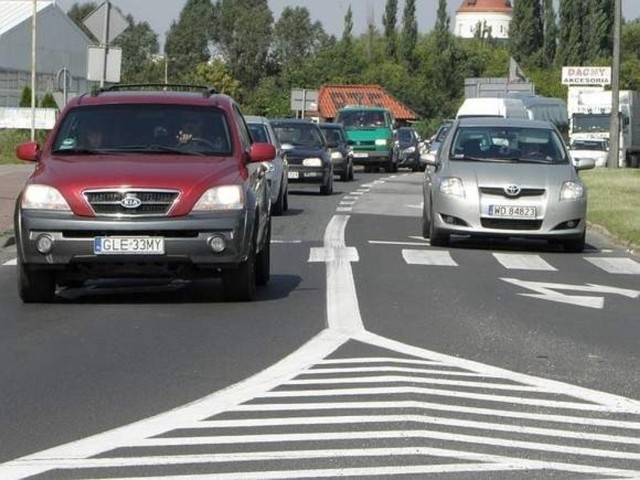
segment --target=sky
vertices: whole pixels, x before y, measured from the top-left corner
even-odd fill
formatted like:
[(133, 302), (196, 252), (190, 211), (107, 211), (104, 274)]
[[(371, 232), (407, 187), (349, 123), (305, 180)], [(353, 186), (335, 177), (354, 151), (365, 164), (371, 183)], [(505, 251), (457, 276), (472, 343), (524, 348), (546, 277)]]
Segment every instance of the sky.
[[(350, 3), (354, 14), (354, 34), (358, 35), (366, 31), (368, 18), (373, 18), (377, 25), (381, 25), (386, 0), (269, 0), (270, 7), (276, 21), (285, 7), (306, 7), (310, 12), (312, 21), (320, 21), (327, 33), (341, 36), (343, 28), (344, 17)], [(116, 6), (125, 14), (131, 14), (137, 22), (146, 21), (158, 35), (160, 44), (164, 44), (165, 36), (169, 29), (172, 22), (178, 18), (187, 0), (111, 0), (112, 5)], [(438, 0), (417, 0), (417, 16), (419, 31), (426, 32), (432, 29), (436, 19)], [(640, 17), (640, 0), (622, 0), (622, 16), (629, 21)], [(85, 3), (85, 0), (54, 0), (64, 11), (68, 11), (74, 3)], [(453, 22), (455, 11), (461, 4), (463, 0), (448, 0), (448, 10)], [(399, 0), (398, 18), (401, 19), (404, 0)], [(102, 0), (92, 0), (100, 4)]]

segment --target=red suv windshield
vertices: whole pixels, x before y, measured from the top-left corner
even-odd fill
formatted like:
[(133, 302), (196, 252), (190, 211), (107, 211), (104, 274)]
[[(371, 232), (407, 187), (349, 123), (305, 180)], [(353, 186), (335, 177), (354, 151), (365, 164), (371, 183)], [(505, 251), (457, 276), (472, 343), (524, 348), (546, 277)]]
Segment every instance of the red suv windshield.
[(67, 113), (54, 139), (52, 149), (56, 155), (92, 152), (165, 152), (187, 154), (228, 156), (232, 154), (232, 144), (230, 132), (224, 111), (216, 108), (182, 105), (132, 104), (75, 107)]

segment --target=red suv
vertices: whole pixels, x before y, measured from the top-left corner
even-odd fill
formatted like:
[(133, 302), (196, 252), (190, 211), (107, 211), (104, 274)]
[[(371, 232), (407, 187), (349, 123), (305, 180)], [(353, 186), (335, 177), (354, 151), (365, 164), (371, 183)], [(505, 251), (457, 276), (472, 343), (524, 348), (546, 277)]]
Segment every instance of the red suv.
[(38, 163), (17, 200), (14, 218), (18, 264), (18, 289), (23, 302), (48, 302), (54, 300), (57, 287), (79, 286), (89, 280), (109, 278), (150, 278), (187, 279), (220, 276), (226, 299), (245, 301), (253, 299), (256, 284), (266, 285), (270, 274), (270, 194), (266, 180), (267, 162), (277, 153), (271, 144), (253, 143), (241, 111), (232, 99), (205, 87), (190, 86), (118, 85), (73, 98), (61, 113), (43, 148), (32, 142), (17, 146), (17, 157)]

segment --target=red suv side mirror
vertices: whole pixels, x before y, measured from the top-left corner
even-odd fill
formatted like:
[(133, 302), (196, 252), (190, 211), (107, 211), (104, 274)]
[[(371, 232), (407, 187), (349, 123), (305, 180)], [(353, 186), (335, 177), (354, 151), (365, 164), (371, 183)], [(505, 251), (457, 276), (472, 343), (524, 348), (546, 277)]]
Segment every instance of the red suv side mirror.
[(18, 145), (16, 149), (16, 155), (18, 159), (28, 161), (37, 161), (39, 152), (39, 145), (35, 142), (29, 142)]
[(269, 161), (274, 159), (276, 155), (276, 151), (274, 146), (268, 143), (258, 143), (260, 142), (251, 144), (249, 152), (249, 157), (251, 162), (258, 162)]

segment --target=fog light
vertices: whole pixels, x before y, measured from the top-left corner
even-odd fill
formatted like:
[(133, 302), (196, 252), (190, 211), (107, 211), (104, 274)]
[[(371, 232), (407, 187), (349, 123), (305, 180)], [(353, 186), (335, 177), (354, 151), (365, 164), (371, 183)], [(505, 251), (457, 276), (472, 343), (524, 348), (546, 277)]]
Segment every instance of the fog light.
[(577, 226), (578, 222), (574, 220), (570, 221), (568, 221), (566, 225), (569, 229), (575, 228)]
[(450, 224), (455, 224), (456, 222), (454, 217), (450, 216), (445, 216), (444, 221), (445, 219), (445, 223)]
[(54, 244), (54, 240), (50, 235), (46, 234), (42, 234), (37, 237), (36, 242), (36, 248), (38, 252), (44, 255), (48, 254), (52, 251)]
[(224, 238), (220, 236), (213, 236), (209, 238), (208, 242), (209, 246), (214, 253), (220, 253), (224, 251), (226, 247), (226, 243)]

